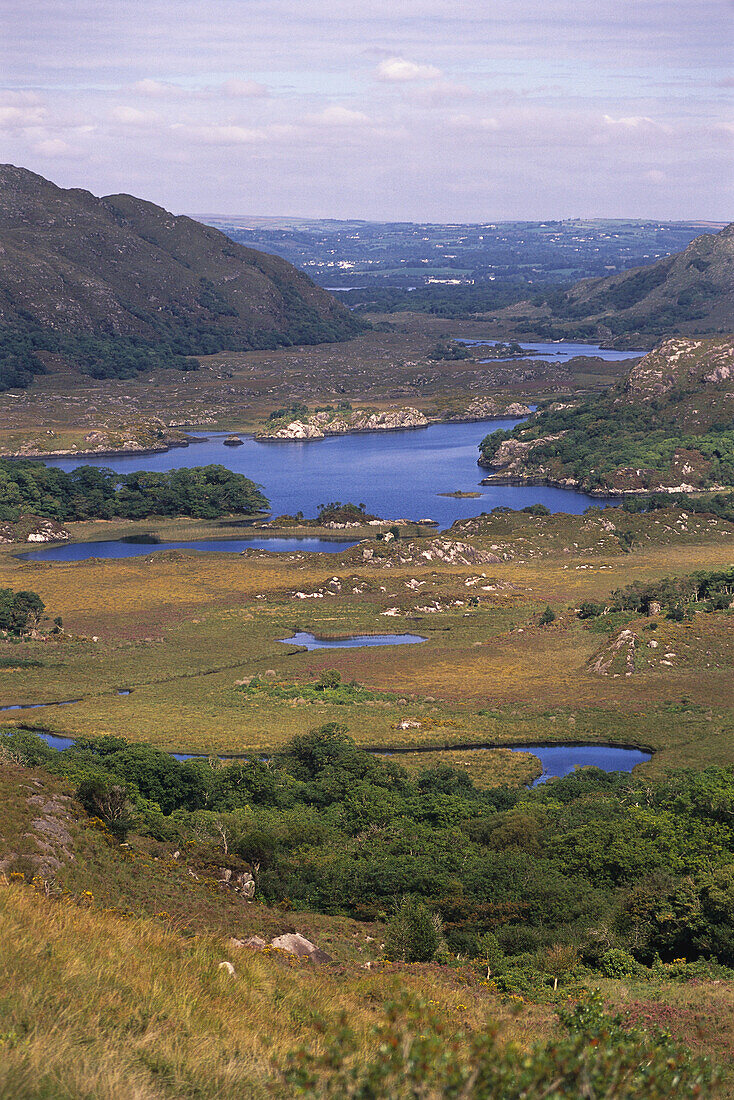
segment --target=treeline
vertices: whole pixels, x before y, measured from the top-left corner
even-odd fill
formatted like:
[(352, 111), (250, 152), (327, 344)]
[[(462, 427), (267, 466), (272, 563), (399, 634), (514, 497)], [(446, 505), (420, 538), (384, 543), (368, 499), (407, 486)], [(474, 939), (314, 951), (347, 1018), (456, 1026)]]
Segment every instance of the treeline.
[(522, 280), (505, 280), (470, 286), (422, 286), (409, 291), (405, 288), (372, 286), (357, 290), (341, 291), (332, 291), (338, 299), (358, 313), (390, 313), (407, 311), (422, 312), (442, 317), (459, 319), (500, 309), (528, 298), (533, 289), (531, 284)]
[(197, 518), (212, 519), (228, 514), (251, 514), (267, 510), (270, 504), (258, 486), (249, 479), (218, 464), (159, 472), (141, 471), (121, 475), (108, 468), (83, 466), (69, 472), (33, 461), (0, 460), (0, 520), (16, 520), (24, 513), (65, 522), (78, 520), (119, 518), (142, 519), (151, 516), (189, 516)]
[(131, 827), (188, 851), (188, 858), (248, 867), (255, 873), (258, 896), (270, 904), (372, 920), (387, 919), (401, 897), (413, 895), (440, 917), (448, 951), (486, 960), (499, 989), (523, 993), (559, 970), (586, 967), (613, 976), (649, 974), (702, 959), (710, 965), (734, 965), (734, 768), (711, 768), (646, 779), (591, 768), (535, 788), (478, 790), (464, 772), (439, 765), (412, 778), (396, 764), (358, 748), (343, 727), (331, 724), (299, 736), (270, 761), (255, 759), (228, 764), (200, 759), (180, 762), (161, 750), (111, 737), (79, 741), (59, 755), (30, 733), (15, 731), (0, 742), (29, 765), (41, 765), (74, 781), (88, 809), (120, 837)]
[(0, 391), (28, 386), (36, 375), (45, 373), (43, 353), (59, 356), (80, 369), (81, 373), (97, 379), (131, 379), (156, 369), (199, 370), (198, 358), (224, 351), (243, 352), (343, 340), (361, 331), (365, 325), (350, 314), (326, 321), (286, 283), (278, 287), (283, 296), (286, 319), (282, 331), (258, 330), (232, 322), (235, 312), (209, 281), (203, 280), (199, 300), (210, 316), (188, 317), (183, 315), (149, 316), (128, 308), (154, 336), (120, 335), (109, 333), (62, 333), (40, 326), (30, 314), (22, 326), (0, 327)]
[(685, 509), (688, 513), (713, 515), (734, 523), (734, 493), (707, 494), (703, 497), (696, 497), (681, 493), (671, 494), (661, 493), (627, 499), (622, 504), (623, 510), (633, 514), (658, 511), (665, 509)]
[(689, 610), (717, 611), (727, 609), (734, 600), (734, 567), (718, 571), (697, 571), (687, 575), (666, 577), (650, 582), (636, 581), (626, 587), (614, 591), (608, 601), (602, 603), (584, 602), (579, 609), (579, 617), (583, 619), (594, 618), (608, 611), (632, 611), (645, 616), (665, 610), (667, 617), (681, 621)]

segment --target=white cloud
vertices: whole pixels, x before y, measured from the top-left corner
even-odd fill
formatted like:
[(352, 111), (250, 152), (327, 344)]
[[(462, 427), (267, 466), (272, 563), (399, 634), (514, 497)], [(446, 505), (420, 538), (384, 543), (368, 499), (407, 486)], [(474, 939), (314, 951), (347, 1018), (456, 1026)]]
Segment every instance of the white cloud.
[(317, 114), (310, 117), (311, 122), (327, 126), (340, 126), (363, 125), (369, 123), (369, 118), (365, 113), (337, 105), (332, 105)]
[(0, 129), (13, 129), (43, 125), (48, 112), (37, 94), (31, 92), (4, 90), (0, 92)]
[(146, 78), (135, 82), (132, 86), (132, 91), (139, 95), (157, 99), (166, 98), (179, 97), (186, 94), (186, 90), (182, 87), (173, 83)]
[(288, 124), (272, 124), (261, 127), (249, 127), (233, 123), (228, 123), (213, 125), (202, 125), (183, 123), (176, 123), (169, 129), (179, 137), (197, 144), (219, 146), (231, 146), (250, 145), (287, 139), (291, 140), (298, 132), (297, 128)]
[(127, 126), (147, 126), (156, 121), (158, 117), (156, 113), (149, 111), (143, 111), (137, 108), (126, 105), (121, 105), (112, 109), (111, 114), (112, 118), (117, 122)]
[(418, 64), (401, 57), (392, 57), (383, 61), (377, 66), (376, 75), (379, 80), (387, 82), (403, 83), (416, 81), (437, 80), (442, 76), (441, 70), (432, 65), (426, 64)]
[(36, 152), (46, 157), (53, 158), (57, 158), (76, 157), (80, 155), (80, 151), (69, 144), (61, 138), (48, 138), (37, 143), (34, 147)]
[(647, 116), (631, 116), (615, 118), (606, 113), (603, 117), (604, 122), (610, 126), (616, 126), (628, 129), (653, 128), (658, 128), (658, 124), (651, 118)]
[(500, 124), (497, 118), (491, 117), (474, 117), (464, 114), (454, 116), (449, 120), (449, 124), (454, 128), (463, 130), (491, 132), (500, 129)]
[(267, 86), (254, 80), (231, 79), (224, 82), (221, 86), (221, 88), (225, 95), (235, 98), (257, 98), (266, 97), (270, 94)]

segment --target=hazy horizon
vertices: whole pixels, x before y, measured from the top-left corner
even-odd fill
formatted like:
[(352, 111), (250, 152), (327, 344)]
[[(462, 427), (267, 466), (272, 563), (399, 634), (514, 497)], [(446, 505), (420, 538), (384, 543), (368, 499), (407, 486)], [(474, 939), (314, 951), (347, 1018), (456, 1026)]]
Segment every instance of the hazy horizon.
[(186, 0), (121, 0), (116, 5), (40, 0), (31, 11), (17, 0), (2, 0), (0, 107), (0, 160), (20, 164), (65, 186), (82, 186), (98, 194), (128, 191), (178, 212), (206, 211), (223, 216), (383, 221), (443, 224), (602, 218), (725, 223), (731, 220), (734, 171), (731, 61), (734, 54), (730, 0), (552, 0), (495, 0), (492, 6), (469, 0), (452, 12), (439, 0), (416, 0), (403, 11), (382, 0), (359, 12), (330, 0), (220, 0), (216, 5)]

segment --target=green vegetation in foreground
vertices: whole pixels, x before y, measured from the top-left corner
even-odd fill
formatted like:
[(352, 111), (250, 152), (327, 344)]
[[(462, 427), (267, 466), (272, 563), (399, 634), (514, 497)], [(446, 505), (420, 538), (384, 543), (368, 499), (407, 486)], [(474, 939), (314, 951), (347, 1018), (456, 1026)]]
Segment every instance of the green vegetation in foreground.
[(401, 896), (414, 895), (442, 918), (448, 951), (478, 958), (493, 935), (493, 978), (502, 992), (541, 997), (561, 974), (550, 969), (549, 953), (562, 947), (569, 951), (568, 973), (616, 976), (620, 967), (632, 974), (654, 977), (673, 961), (683, 974), (708, 973), (707, 966), (734, 967), (734, 935), (731, 917), (734, 905), (734, 768), (679, 772), (659, 781), (589, 769), (531, 790), (509, 787), (480, 790), (466, 773), (442, 764), (410, 777), (405, 770), (358, 748), (340, 725), (329, 724), (297, 737), (268, 763), (256, 759), (223, 765), (203, 759), (181, 762), (152, 746), (132, 745), (119, 738), (83, 739), (60, 754), (23, 730), (3, 736), (0, 744), (7, 757), (63, 776), (77, 785), (80, 799), (121, 838), (131, 827), (182, 850), (193, 842), (218, 848), (255, 872), (258, 894), (266, 903), (366, 920), (384, 919)]
[(109, 469), (83, 466), (69, 472), (35, 462), (0, 460), (0, 520), (16, 520), (25, 512), (63, 522), (77, 520), (118, 518), (139, 519), (154, 515), (167, 517), (185, 515), (208, 520), (230, 514), (255, 514), (268, 508), (268, 500), (251, 480), (220, 465), (177, 469), (169, 472), (138, 471), (122, 476)]

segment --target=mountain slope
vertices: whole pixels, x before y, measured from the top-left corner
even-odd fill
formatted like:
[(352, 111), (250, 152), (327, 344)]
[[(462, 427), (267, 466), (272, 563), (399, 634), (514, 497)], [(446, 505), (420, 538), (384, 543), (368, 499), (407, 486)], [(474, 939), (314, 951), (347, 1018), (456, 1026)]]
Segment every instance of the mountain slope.
[(734, 340), (731, 336), (696, 340), (680, 337), (668, 339), (638, 362), (611, 395), (576, 404), (543, 410), (510, 432), (496, 432), (486, 437), (480, 446), (480, 464), (493, 471), (489, 480), (526, 479), (581, 488), (604, 495), (609, 492), (684, 491), (734, 485)]
[(716, 234), (705, 234), (697, 238), (682, 252), (661, 259), (650, 265), (605, 278), (583, 280), (565, 292), (551, 292), (522, 307), (508, 307), (506, 319), (521, 322), (554, 338), (570, 336), (606, 339), (624, 337), (631, 344), (637, 336), (644, 344), (646, 338), (678, 334), (704, 334), (731, 331), (734, 326), (734, 227), (733, 223)]
[[(0, 334), (0, 362), (34, 351), (63, 351), (85, 368), (109, 357), (107, 348), (96, 347), (95, 340), (119, 340), (129, 349), (161, 345), (163, 358), (288, 344), (330, 341), (352, 335), (359, 327), (349, 311), (284, 260), (240, 246), (213, 228), (171, 214), (156, 205), (125, 194), (98, 198), (81, 189), (64, 190), (26, 169), (4, 164), (0, 169)], [(146, 355), (138, 370), (157, 365)]]

